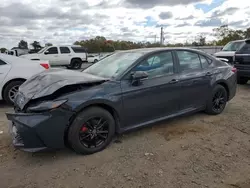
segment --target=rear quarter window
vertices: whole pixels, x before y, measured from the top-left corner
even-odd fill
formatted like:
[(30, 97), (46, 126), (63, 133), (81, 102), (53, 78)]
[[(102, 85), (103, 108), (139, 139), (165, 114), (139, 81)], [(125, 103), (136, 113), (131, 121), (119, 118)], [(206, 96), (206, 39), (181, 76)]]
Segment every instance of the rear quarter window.
[(86, 53), (86, 50), (84, 48), (80, 47), (72, 47), (72, 50), (76, 53)]

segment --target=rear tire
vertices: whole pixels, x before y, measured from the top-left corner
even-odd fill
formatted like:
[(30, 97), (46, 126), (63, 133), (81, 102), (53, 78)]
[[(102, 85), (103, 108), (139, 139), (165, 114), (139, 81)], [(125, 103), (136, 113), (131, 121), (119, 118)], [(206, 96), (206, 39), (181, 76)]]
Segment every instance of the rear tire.
[(82, 65), (82, 63), (81, 59), (72, 59), (69, 67), (67, 68), (72, 69), (80, 69)]
[(94, 63), (97, 63), (99, 61), (96, 59), (95, 58)]
[(21, 85), (25, 82), (24, 81), (18, 80), (16, 81), (12, 81), (9, 83), (8, 84), (5, 88), (3, 92), (3, 99), (8, 103), (6, 104), (13, 105), (14, 103), (14, 93), (16, 94), (20, 85)]
[(213, 115), (217, 115), (222, 113), (226, 106), (227, 101), (228, 97), (228, 94), (225, 88), (221, 85), (216, 85), (213, 90), (212, 93), (212, 94), (209, 98), (207, 102), (207, 106), (205, 112), (208, 114)]
[(73, 122), (69, 129), (68, 134), (68, 142), (71, 148), (76, 152), (82, 154), (92, 154), (100, 151), (106, 148), (110, 143), (115, 133), (115, 123), (114, 119), (111, 114), (107, 111), (101, 108), (97, 107), (91, 107), (79, 113)]
[(247, 84), (248, 80), (248, 79), (243, 77), (239, 77), (237, 80), (237, 83), (242, 85)]

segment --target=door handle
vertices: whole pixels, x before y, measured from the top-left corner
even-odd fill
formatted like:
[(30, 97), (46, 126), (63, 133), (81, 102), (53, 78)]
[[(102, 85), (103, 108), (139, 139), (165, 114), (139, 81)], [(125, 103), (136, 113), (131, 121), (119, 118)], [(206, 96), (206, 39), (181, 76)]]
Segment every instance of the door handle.
[(210, 76), (214, 74), (210, 72), (208, 72), (207, 71), (206, 76)]
[(174, 84), (180, 81), (176, 79), (172, 79), (169, 83), (170, 84)]

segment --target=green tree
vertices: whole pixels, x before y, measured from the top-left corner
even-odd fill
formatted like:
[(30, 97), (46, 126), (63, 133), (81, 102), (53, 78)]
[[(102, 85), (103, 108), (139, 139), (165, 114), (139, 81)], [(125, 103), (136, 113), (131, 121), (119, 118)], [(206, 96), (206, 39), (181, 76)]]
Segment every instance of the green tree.
[(3, 53), (4, 53), (8, 50), (5, 48), (0, 48), (0, 52)]
[(26, 41), (22, 40), (18, 43), (18, 47), (21, 49), (28, 49), (28, 43)]
[(42, 48), (39, 42), (37, 41), (35, 41), (32, 43), (31, 44), (33, 47), (35, 51), (37, 51), (41, 49)]
[(53, 44), (51, 43), (46, 43), (45, 45), (46, 47), (53, 46)]

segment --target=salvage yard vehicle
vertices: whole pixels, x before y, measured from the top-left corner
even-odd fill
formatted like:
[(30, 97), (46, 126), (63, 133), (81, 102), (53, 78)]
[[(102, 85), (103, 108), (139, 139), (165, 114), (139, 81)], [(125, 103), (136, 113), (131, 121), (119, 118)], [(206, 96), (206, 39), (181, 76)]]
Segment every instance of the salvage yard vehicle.
[(88, 61), (88, 63), (94, 63), (98, 62), (100, 58), (99, 59), (99, 55), (88, 55), (88, 59), (87, 57)]
[(232, 64), (234, 62), (233, 59), (234, 56), (236, 52), (242, 49), (247, 43), (247, 41), (250, 39), (246, 39), (244, 40), (240, 40), (232, 41), (228, 43), (223, 47), (222, 51), (220, 51), (214, 54), (214, 56), (218, 57), (219, 58), (227, 59), (228, 61), (228, 63)]
[(238, 84), (246, 84), (250, 78), (250, 39), (248, 40), (246, 40), (245, 43), (242, 48), (235, 53), (233, 61), (234, 61), (234, 65), (237, 69), (238, 70), (237, 74), (238, 78)]
[(8, 104), (13, 104), (14, 99), (20, 85), (24, 83), (27, 79), (34, 75), (39, 73), (47, 69), (50, 67), (48, 62), (44, 61), (40, 61), (34, 62), (30, 60), (24, 59), (9, 55), (4, 54), (0, 54), (0, 100), (4, 99)]
[(82, 65), (83, 62), (87, 62), (87, 55), (86, 51), (83, 47), (77, 46), (49, 46), (51, 47), (46, 47), (42, 49), (37, 53), (33, 54), (29, 54), (20, 56), (20, 57), (32, 60), (48, 60), (51, 66), (65, 66), (71, 69), (80, 69)]
[(222, 113), (228, 101), (236, 95), (236, 69), (230, 65), (210, 55), (198, 50), (182, 48), (149, 48), (118, 52), (103, 59), (81, 72), (76, 72), (69, 70), (52, 70), (44, 72), (31, 78), (21, 86), (15, 100), (14, 113), (6, 113), (12, 130), (14, 146), (26, 151), (35, 152), (50, 149), (58, 149), (68, 145), (75, 151), (82, 154), (91, 154), (102, 150), (108, 146), (116, 133), (120, 133), (167, 119), (193, 112), (204, 111), (209, 114), (216, 115)]

